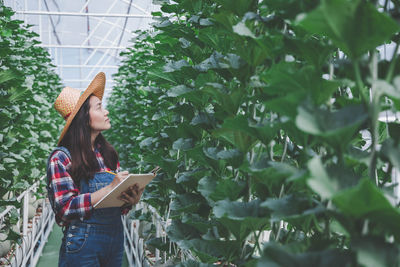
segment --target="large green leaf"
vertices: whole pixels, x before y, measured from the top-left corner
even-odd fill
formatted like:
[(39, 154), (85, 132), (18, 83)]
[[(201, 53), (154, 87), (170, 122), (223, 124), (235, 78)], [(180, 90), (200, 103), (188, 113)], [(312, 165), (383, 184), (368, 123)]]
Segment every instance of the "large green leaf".
[(323, 0), (317, 9), (308, 14), (300, 21), (300, 25), (312, 33), (320, 34), (329, 37), (335, 44), (352, 58), (357, 58), (368, 51), (383, 43), (400, 29), (397, 23), (385, 14), (380, 12), (369, 2), (361, 0)]
[(257, 1), (255, 0), (217, 0), (217, 2), (221, 4), (223, 8), (231, 11), (240, 16), (244, 15), (247, 12), (251, 10), (251, 8), (255, 8), (257, 3)]
[(231, 202), (227, 200), (223, 200), (216, 203), (213, 209), (215, 215), (224, 226), (232, 232), (236, 239), (241, 241), (245, 239), (251, 232), (263, 230), (267, 226), (269, 221), (267, 209), (260, 207), (261, 200), (256, 200), (249, 202)]
[(400, 256), (399, 258), (400, 249), (397, 245), (386, 242), (382, 238), (374, 237), (363, 237), (359, 238), (355, 238), (352, 244), (353, 249), (357, 252), (357, 261), (364, 266), (369, 267), (399, 266), (400, 262)]
[(237, 116), (233, 118), (227, 118), (224, 122), (221, 127), (213, 131), (213, 135), (217, 137), (222, 137), (237, 147), (241, 152), (247, 152), (252, 146), (256, 140), (258, 134), (255, 129), (249, 126), (249, 122), (245, 116)]
[(315, 157), (308, 162), (308, 168), (310, 173), (310, 177), (308, 178), (307, 183), (312, 190), (317, 193), (324, 199), (329, 199), (333, 196), (338, 192), (347, 188), (351, 187), (355, 185), (359, 182), (359, 177), (351, 170), (345, 167), (338, 164), (333, 164), (328, 166), (324, 166), (320, 157)]
[(342, 148), (348, 145), (348, 143), (357, 131), (359, 126), (368, 118), (368, 114), (362, 105), (354, 106), (347, 106), (339, 110), (334, 111), (330, 111), (323, 109), (312, 108), (306, 105), (298, 107), (298, 114), (296, 118), (296, 124), (298, 128), (305, 132), (313, 135), (320, 136), (335, 148), (340, 147)]
[(345, 190), (336, 194), (332, 199), (333, 202), (338, 209), (345, 215), (359, 219), (368, 219), (379, 224), (384, 230), (396, 236), (396, 238), (400, 238), (400, 229), (398, 226), (400, 223), (400, 211), (390, 203), (383, 193), (369, 179), (365, 178), (364, 177), (356, 187)]
[(264, 102), (267, 107), (273, 111), (292, 117), (294, 117), (297, 113), (297, 107), (304, 99), (308, 98), (312, 99), (315, 104), (319, 105), (326, 102), (337, 88), (338, 84), (335, 82), (322, 79), (321, 74), (313, 65), (302, 66), (293, 62), (282, 62), (273, 66), (260, 74), (260, 79), (267, 84), (263, 90), (265, 100)]
[(175, 199), (171, 204), (171, 209), (174, 213), (189, 212), (195, 212), (199, 209), (202, 204), (203, 200), (202, 197), (197, 194), (191, 193), (187, 193), (185, 194), (181, 194), (177, 195)]
[(354, 266), (355, 262), (350, 252), (346, 251), (341, 251), (337, 249), (330, 249), (319, 251), (312, 251), (301, 253), (293, 253), (289, 251), (288, 247), (283, 246), (273, 243), (268, 243), (264, 249), (263, 255), (260, 259), (258, 263), (257, 267), (270, 266), (303, 267), (313, 266), (318, 267), (325, 267), (332, 266), (330, 267), (343, 266)]
[(224, 200), (222, 199), (236, 200), (239, 198), (240, 194), (245, 188), (245, 183), (242, 181), (236, 181), (229, 179), (222, 179), (216, 180), (208, 176), (203, 178), (199, 182), (198, 189), (204, 197), (212, 199), (213, 201)]
[(268, 199), (261, 204), (261, 208), (262, 207), (268, 208), (271, 212), (271, 220), (276, 222), (282, 220), (288, 221), (294, 225), (300, 228), (305, 228), (303, 223), (309, 224), (309, 223), (313, 216), (321, 213), (325, 211), (325, 208), (318, 202), (307, 197), (298, 195), (290, 194), (278, 199), (274, 198)]

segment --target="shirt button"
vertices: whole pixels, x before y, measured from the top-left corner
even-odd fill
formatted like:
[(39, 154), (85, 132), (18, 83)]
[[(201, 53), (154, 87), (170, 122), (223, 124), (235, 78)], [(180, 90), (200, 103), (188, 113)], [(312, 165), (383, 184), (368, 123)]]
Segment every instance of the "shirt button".
[(72, 243), (68, 242), (67, 241), (67, 245), (70, 245)]
[(72, 237), (72, 234), (68, 234), (68, 237)]
[(75, 229), (75, 226), (72, 226), (71, 229)]

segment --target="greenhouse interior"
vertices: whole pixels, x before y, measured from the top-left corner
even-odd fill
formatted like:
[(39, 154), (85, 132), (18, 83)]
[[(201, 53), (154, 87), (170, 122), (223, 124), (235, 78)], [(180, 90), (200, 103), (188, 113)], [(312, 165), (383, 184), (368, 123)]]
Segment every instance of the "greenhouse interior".
[(175, 0), (0, 0), (0, 266), (173, 266), (190, 267), (363, 266), (367, 267), (400, 266), (400, 0)]

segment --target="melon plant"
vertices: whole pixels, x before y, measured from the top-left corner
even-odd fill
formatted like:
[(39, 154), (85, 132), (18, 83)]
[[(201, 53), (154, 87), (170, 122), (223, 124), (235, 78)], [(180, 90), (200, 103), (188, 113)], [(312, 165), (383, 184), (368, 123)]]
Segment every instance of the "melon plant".
[[(158, 21), (150, 31), (141, 33), (132, 42), (132, 46), (121, 54), (123, 61), (115, 78), (116, 84), (108, 104), (113, 129), (105, 133), (120, 153), (122, 166), (133, 172), (148, 171), (155, 165), (161, 166), (162, 172), (147, 188), (142, 199), (157, 209), (161, 216), (173, 220), (167, 231), (167, 239), (173, 246), (164, 245), (161, 239), (151, 239), (148, 243), (175, 257), (178, 266), (212, 266), (216, 263), (228, 266), (399, 266), (400, 212), (394, 190), (393, 170), (399, 170), (399, 124), (378, 121), (383, 112), (396, 112), (400, 106), (400, 84), (398, 51), (400, 26), (397, 22), (400, 2), (394, 1), (338, 0), (214, 0), (163, 0), (161, 12), (152, 13)], [(146, 218), (139, 210), (131, 216)], [(261, 239), (266, 230), (269, 235), (268, 239)], [(385, 56), (385, 44), (391, 53)]]
[[(16, 197), (45, 174), (46, 160), (51, 149), (56, 145), (57, 137), (63, 124), (62, 118), (57, 115), (52, 105), (61, 88), (60, 78), (55, 72), (49, 54), (45, 49), (38, 46), (37, 34), (30, 30), (31, 25), (23, 25), (23, 21), (12, 19), (13, 11), (1, 3), (0, 8), (0, 108), (0, 143), (1, 147), (0, 154), (0, 212), (4, 211), (7, 205), (13, 205), (19, 209), (22, 203), (16, 201)], [(8, 232), (9, 226), (17, 221), (19, 216), (14, 209), (6, 218), (4, 222), (7, 226), (2, 225), (2, 231)], [(7, 238), (15, 240), (19, 239), (19, 235), (10, 230)]]

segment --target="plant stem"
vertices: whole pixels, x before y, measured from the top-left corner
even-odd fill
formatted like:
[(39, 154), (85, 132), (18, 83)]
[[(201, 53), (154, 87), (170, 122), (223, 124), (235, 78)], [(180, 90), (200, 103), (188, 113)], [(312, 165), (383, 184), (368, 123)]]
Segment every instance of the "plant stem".
[(371, 125), (371, 137), (372, 141), (371, 148), (371, 158), (369, 166), (369, 174), (370, 178), (374, 181), (376, 180), (376, 171), (377, 157), (376, 148), (378, 141), (378, 134), (379, 136), (378, 127), (378, 120), (380, 109), (379, 98), (380, 100), (380, 94), (377, 92), (374, 84), (378, 77), (377, 76), (378, 69), (377, 64), (377, 56), (375, 52), (372, 52), (371, 55), (371, 73), (372, 79), (371, 96), (372, 100), (370, 105)]
[(364, 85), (361, 76), (360, 68), (358, 60), (355, 60), (353, 65), (354, 67), (355, 76), (356, 80), (356, 84), (360, 95), (362, 99), (365, 103), (368, 103), (368, 100), (364, 93)]
[(281, 230), (283, 227), (283, 223), (282, 219), (279, 223), (279, 224), (278, 228), (279, 226), (278, 232), (276, 236), (275, 241), (279, 242), (278, 241), (280, 236)]
[(399, 47), (399, 43), (396, 43), (396, 47), (395, 47), (394, 51), (389, 67), (385, 80), (390, 83), (393, 78), (394, 72), (395, 67), (397, 58), (398, 58), (398, 54), (397, 54)]
[(384, 7), (385, 13), (387, 11), (387, 7), (389, 0), (385, 0)]
[(284, 150), (281, 158), (281, 162), (283, 162), (286, 155), (287, 149), (288, 140), (288, 136), (286, 134), (285, 137)]
[[(250, 255), (253, 255), (256, 249), (257, 248), (258, 248), (260, 253), (261, 253), (261, 248), (258, 241), (260, 236), (262, 232), (262, 231), (261, 229), (257, 235), (256, 236), (256, 231), (253, 232), (253, 234), (255, 238), (255, 244), (252, 251)], [(265, 227), (260, 228), (262, 229)]]

